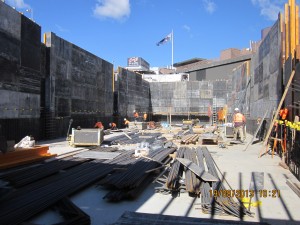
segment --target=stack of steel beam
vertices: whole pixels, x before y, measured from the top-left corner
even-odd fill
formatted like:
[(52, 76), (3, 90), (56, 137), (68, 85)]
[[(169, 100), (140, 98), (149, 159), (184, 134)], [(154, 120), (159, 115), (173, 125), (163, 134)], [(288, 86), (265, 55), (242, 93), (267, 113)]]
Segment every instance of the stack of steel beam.
[(57, 223), (55, 224), (58, 225), (90, 225), (91, 223), (90, 216), (88, 215), (79, 208), (67, 198), (64, 198), (54, 205), (57, 210), (58, 208), (59, 213), (62, 215), (65, 220), (65, 221)]
[[(228, 195), (222, 194), (232, 190), (226, 190), (220, 178), (219, 181), (212, 183), (212, 192), (210, 192), (211, 189), (209, 184), (205, 183), (201, 191), (202, 201), (202, 212), (207, 213), (214, 215), (218, 214), (221, 215), (232, 215), (238, 217), (245, 215), (252, 216), (252, 213), (245, 208), (241, 202), (236, 202), (232, 197)], [(201, 150), (203, 153), (208, 170), (209, 173), (216, 177), (219, 177), (216, 169), (214, 160), (209, 152), (206, 147), (201, 147)], [(218, 190), (220, 194), (215, 196), (211, 194), (214, 190)]]
[(129, 196), (133, 197), (131, 191), (131, 194), (126, 194), (134, 189), (138, 189), (137, 188), (142, 185), (149, 176), (153, 177), (149, 171), (153, 171), (153, 169), (157, 168), (162, 166), (163, 162), (167, 159), (169, 159), (169, 154), (173, 153), (177, 148), (161, 148), (151, 152), (147, 157), (143, 157), (137, 158), (135, 162), (127, 166), (126, 169), (118, 173), (114, 173), (101, 180), (98, 185), (100, 185), (112, 187), (118, 189), (110, 193), (103, 198), (112, 201), (122, 200), (125, 196)]
[[(186, 190), (190, 193), (198, 195), (200, 194), (200, 190), (201, 180), (190, 170), (186, 168), (185, 169), (185, 180)], [(197, 164), (196, 154), (195, 153), (194, 149), (186, 149), (184, 153), (184, 158), (188, 159), (194, 163)]]
[(14, 191), (10, 198), (0, 202), (1, 211), (0, 212), (1, 224), (10, 225), (20, 224), (40, 212), (46, 209), (57, 202), (61, 199), (95, 182), (113, 172), (115, 167), (132, 163), (132, 155), (134, 151), (127, 151), (114, 159), (104, 161), (95, 160), (83, 163), (62, 173), (57, 174), (24, 186)]
[(105, 139), (105, 142), (107, 142), (112, 145), (122, 145), (131, 144), (135, 144), (143, 142), (153, 143), (160, 135), (161, 137), (161, 133), (146, 133), (147, 137), (139, 133), (139, 134), (132, 133), (128, 133), (128, 134), (125, 135), (125, 134)]
[(68, 169), (86, 162), (91, 160), (87, 159), (69, 157), (62, 159), (53, 161), (46, 163), (38, 165), (40, 166), (33, 167), (29, 167), (24, 169), (6, 173), (0, 175), (0, 179), (2, 179), (6, 181), (9, 181), (11, 185), (15, 188), (18, 188), (26, 185), (43, 178), (59, 172), (59, 171)]
[(128, 140), (133, 138), (137, 138), (138, 136), (138, 134), (132, 133), (127, 133), (125, 134), (124, 132), (124, 134), (116, 136), (112, 136), (112, 137), (105, 138), (104, 142), (109, 144), (112, 145), (116, 145), (120, 143), (122, 141)]
[(189, 134), (184, 136), (183, 136), (181, 140), (181, 143), (184, 144), (196, 144), (197, 140), (198, 142), (199, 136), (198, 134)]
[[(166, 187), (170, 190), (178, 190), (178, 189), (180, 185), (179, 181), (181, 178), (183, 172), (183, 168), (179, 161), (175, 161), (172, 165), (170, 170), (169, 173), (166, 183)], [(175, 157), (180, 157), (180, 158), (184, 157), (184, 151), (187, 149), (184, 147), (180, 147), (177, 151), (177, 156)]]
[[(197, 196), (201, 195), (202, 207), (202, 212), (214, 215), (216, 214), (221, 215), (232, 215), (238, 217), (245, 215), (252, 216), (251, 212), (246, 209), (240, 201), (236, 201), (230, 196), (219, 194), (221, 195), (215, 196), (212, 194), (214, 190), (221, 191), (217, 193), (225, 193), (230, 192), (225, 189), (223, 184), (218, 175), (215, 165), (215, 163), (211, 155), (208, 151), (206, 147), (199, 147), (195, 149), (186, 147), (180, 147), (177, 152), (177, 156), (175, 157), (188, 159), (192, 162), (199, 166), (201, 171), (207, 167), (208, 173), (209, 173), (220, 180), (216, 182), (211, 182), (203, 180), (199, 177), (194, 174), (190, 169), (185, 168), (181, 165), (179, 161), (175, 161), (171, 166), (165, 185), (161, 188), (163, 193), (166, 193), (166, 188), (168, 188), (168, 193), (182, 190), (183, 188), (191, 194), (193, 194)], [(185, 180), (185, 186), (179, 181)], [(183, 175), (183, 171), (185, 172)]]

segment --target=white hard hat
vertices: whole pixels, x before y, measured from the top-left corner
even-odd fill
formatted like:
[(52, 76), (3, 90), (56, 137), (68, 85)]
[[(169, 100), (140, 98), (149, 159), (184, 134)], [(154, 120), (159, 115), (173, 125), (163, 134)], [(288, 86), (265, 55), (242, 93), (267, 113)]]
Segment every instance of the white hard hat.
[(239, 108), (235, 108), (234, 111), (239, 111)]
[(127, 118), (124, 118), (124, 122), (126, 119)]

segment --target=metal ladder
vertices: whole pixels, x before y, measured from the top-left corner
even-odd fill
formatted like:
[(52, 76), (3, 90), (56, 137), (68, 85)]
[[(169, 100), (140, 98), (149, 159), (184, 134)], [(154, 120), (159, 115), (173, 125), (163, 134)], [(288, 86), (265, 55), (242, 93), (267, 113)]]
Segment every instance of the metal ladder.
[(212, 123), (213, 125), (217, 123), (217, 99), (215, 96), (213, 99), (213, 103), (212, 112), (213, 110), (212, 117)]

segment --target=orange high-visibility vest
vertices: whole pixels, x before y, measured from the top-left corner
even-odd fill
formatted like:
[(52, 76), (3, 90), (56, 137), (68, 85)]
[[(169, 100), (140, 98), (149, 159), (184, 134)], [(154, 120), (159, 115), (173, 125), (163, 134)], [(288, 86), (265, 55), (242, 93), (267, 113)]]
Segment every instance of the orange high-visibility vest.
[(282, 120), (285, 120), (287, 117), (288, 113), (288, 109), (286, 108), (282, 109), (281, 109), (279, 113), (280, 116)]
[(222, 109), (221, 108), (218, 112), (218, 120), (221, 121), (224, 119), (224, 110)]
[(240, 122), (245, 122), (245, 118), (243, 114), (239, 113), (236, 113), (233, 117), (233, 122), (237, 123)]
[(97, 128), (103, 129), (104, 127), (102, 123), (103, 122), (97, 122), (94, 127)]
[(146, 119), (147, 121), (147, 113), (144, 113), (143, 117), (145, 121)]

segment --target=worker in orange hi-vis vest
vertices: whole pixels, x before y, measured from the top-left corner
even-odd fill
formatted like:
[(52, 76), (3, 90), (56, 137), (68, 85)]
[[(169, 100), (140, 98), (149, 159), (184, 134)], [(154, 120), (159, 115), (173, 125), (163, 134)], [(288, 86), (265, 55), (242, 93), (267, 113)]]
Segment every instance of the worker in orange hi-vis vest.
[(104, 129), (104, 127), (102, 123), (103, 122), (96, 122), (96, 125), (95, 123), (94, 128), (97, 128)]
[(116, 130), (117, 128), (116, 123), (112, 122), (113, 123), (109, 123), (109, 125), (111, 129), (112, 130)]
[(225, 117), (223, 108), (222, 110), (221, 108), (218, 112), (218, 120), (220, 123), (224, 123), (225, 121)]
[(143, 116), (144, 121), (147, 121), (147, 113), (144, 113)]
[(124, 124), (126, 128), (129, 128), (129, 123), (130, 121), (125, 118), (124, 119)]
[(245, 116), (241, 113), (240, 112), (238, 108), (235, 108), (234, 111), (233, 119), (234, 133), (234, 139), (237, 140), (238, 133), (242, 143), (243, 142), (244, 142), (246, 138), (246, 133), (244, 128), (245, 128), (246, 121)]
[(286, 120), (288, 115), (288, 109), (286, 108), (284, 108), (280, 110), (279, 115), (281, 120)]

